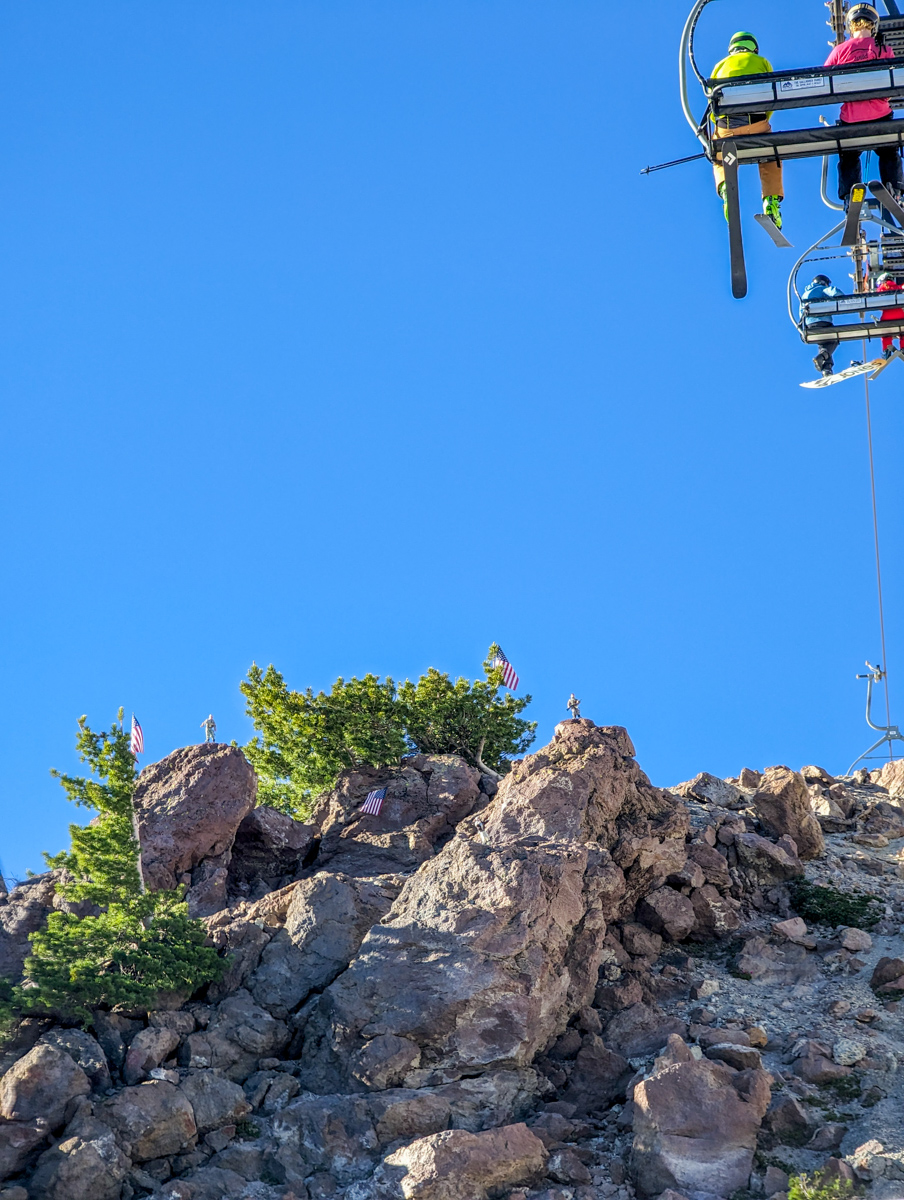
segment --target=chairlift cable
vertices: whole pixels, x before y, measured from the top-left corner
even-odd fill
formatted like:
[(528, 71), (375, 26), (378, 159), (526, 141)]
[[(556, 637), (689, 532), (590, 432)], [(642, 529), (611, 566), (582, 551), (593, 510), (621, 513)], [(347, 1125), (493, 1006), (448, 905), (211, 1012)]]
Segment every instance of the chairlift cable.
[[(865, 398), (873, 522), (877, 580), (877, 588), (884, 688), (886, 704), (886, 724), (891, 725), (888, 677), (888, 662), (887, 658), (881, 569), (880, 548), (876, 493), (869, 384), (868, 375), (864, 375)], [(867, 356), (866, 340), (862, 342), (864, 363)], [(889, 759), (894, 760), (893, 745), (889, 743)]]

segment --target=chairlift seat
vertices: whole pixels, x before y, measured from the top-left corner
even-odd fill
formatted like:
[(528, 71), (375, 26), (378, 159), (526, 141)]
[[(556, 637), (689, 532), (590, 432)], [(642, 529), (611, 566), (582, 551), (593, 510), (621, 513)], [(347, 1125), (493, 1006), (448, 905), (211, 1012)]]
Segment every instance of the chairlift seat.
[[(899, 337), (904, 335), (904, 319), (878, 323), (873, 321), (848, 324), (836, 324), (829, 328), (815, 329), (801, 325), (800, 330), (802, 339), (805, 343), (812, 344), (835, 341), (848, 342), (879, 339), (887, 337)], [(811, 308), (808, 315), (815, 315)], [(887, 298), (885, 307), (889, 307)]]

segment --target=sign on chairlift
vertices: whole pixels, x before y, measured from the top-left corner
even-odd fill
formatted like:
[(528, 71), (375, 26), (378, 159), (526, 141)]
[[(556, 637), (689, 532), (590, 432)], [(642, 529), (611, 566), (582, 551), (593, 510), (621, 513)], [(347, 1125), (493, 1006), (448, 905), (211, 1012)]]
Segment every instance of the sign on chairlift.
[(813, 90), (824, 89), (827, 85), (827, 77), (823, 76), (808, 76), (804, 77), (796, 77), (779, 81), (779, 92), (786, 93), (809, 90)]

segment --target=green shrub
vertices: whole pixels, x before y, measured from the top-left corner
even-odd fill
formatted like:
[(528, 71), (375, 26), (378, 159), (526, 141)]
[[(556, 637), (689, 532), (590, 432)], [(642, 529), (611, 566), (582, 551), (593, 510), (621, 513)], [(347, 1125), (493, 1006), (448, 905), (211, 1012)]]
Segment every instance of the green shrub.
[(876, 924), (882, 914), (882, 908), (878, 897), (870, 893), (845, 893), (831, 887), (814, 884), (802, 878), (789, 884), (792, 903), (799, 915), (812, 924), (824, 924), (832, 927), (849, 926), (866, 929)]
[(72, 777), (54, 772), (74, 804), (98, 813), (89, 826), (70, 825), (71, 849), (45, 858), (50, 867), (66, 872), (56, 891), (70, 903), (94, 905), (98, 912), (83, 916), (61, 911), (50, 913), (44, 930), (31, 935), (32, 952), (25, 964), (25, 982), (11, 997), (20, 1010), (86, 1019), (94, 1006), (144, 1010), (159, 1002), (161, 992), (190, 993), (203, 984), (221, 976), (224, 967), (215, 950), (204, 945), (207, 931), (200, 921), (189, 918), (181, 890), (145, 892), (141, 879), (138, 848), (133, 829), (133, 796), (136, 779), (135, 760), (131, 753), (129, 733), (122, 729), (122, 712), (108, 732), (94, 733), (81, 717), (77, 742), (80, 757), (90, 765), (93, 778)]
[(826, 1181), (824, 1176), (798, 1175), (790, 1179), (788, 1195), (790, 1200), (851, 1200), (855, 1197), (863, 1196), (863, 1190), (852, 1182), (836, 1180)]
[(497, 647), (492, 646), (484, 664), (485, 678), (472, 681), (462, 678), (455, 680), (432, 668), (415, 683), (408, 681), (398, 686), (390, 677), (383, 680), (371, 674), (347, 681), (338, 679), (329, 693), (291, 691), (272, 663), (265, 671), (253, 664), (241, 686), (256, 734), (243, 749), (259, 777), (259, 801), (296, 817), (308, 816), (317, 795), (333, 786), (341, 771), (367, 764), (378, 766), (397, 765), (407, 753), (458, 754), (475, 767), (480, 763), (502, 774), (508, 767), (508, 759), (524, 752), (533, 741), (536, 724), (519, 716), (532, 698), (503, 693), (502, 669), (491, 664)]

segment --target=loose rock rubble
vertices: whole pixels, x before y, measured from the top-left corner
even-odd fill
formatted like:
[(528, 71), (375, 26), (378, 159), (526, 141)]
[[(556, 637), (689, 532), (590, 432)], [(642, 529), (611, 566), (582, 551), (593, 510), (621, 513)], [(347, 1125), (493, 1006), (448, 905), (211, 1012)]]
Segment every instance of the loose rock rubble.
[[(904, 1056), (904, 876), (904, 765), (836, 780), (820, 767), (748, 769), (729, 781), (704, 774), (669, 791), (654, 787), (640, 769), (625, 730), (563, 721), (550, 744), (517, 764), (500, 783), (453, 756), (412, 756), (399, 771), (367, 768), (345, 774), (304, 825), (256, 804), (256, 781), (239, 751), (220, 746), (188, 747), (143, 772), (138, 807), (149, 885), (181, 884), (228, 963), (224, 980), (171, 1010), (142, 1013), (97, 1012), (86, 1031), (28, 1019), (0, 1051), (0, 1200), (489, 1200), (706, 1200), (784, 1196), (792, 1174), (806, 1171), (854, 1181), (880, 1200), (904, 1194), (904, 1087), (897, 1067)], [(0, 896), (0, 963), (9, 976), (19, 973), (31, 933), (60, 902), (50, 873)], [(807, 910), (802, 882), (832, 887), (843, 899), (874, 893), (870, 928)], [(369, 789), (389, 788), (379, 817), (358, 811)]]

